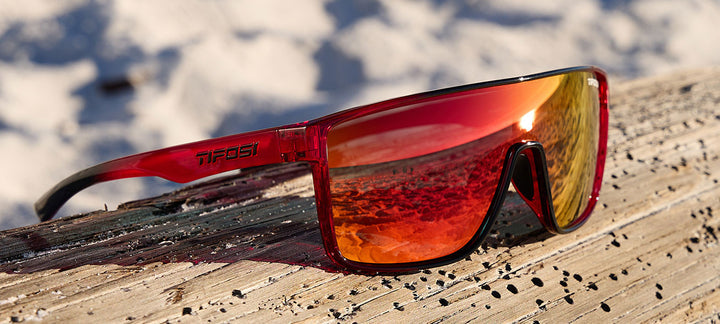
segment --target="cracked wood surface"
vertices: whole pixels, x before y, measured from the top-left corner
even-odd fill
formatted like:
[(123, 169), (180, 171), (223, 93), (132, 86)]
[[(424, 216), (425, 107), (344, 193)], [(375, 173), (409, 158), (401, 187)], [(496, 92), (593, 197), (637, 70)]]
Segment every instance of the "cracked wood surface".
[(601, 199), (589, 221), (572, 234), (552, 236), (545, 233), (531, 211), (515, 196), (510, 196), (484, 247), (463, 261), (437, 268), (395, 276), (371, 276), (340, 273), (325, 256), (318, 229), (311, 180), (306, 164), (289, 164), (259, 168), (189, 187), (163, 196), (124, 204), (119, 210), (66, 217), (46, 223), (0, 232), (0, 322), (39, 320), (50, 322), (401, 322), (589, 322), (652, 321), (683, 322), (720, 320), (720, 159), (720, 69), (711, 69), (611, 84), (609, 151)]

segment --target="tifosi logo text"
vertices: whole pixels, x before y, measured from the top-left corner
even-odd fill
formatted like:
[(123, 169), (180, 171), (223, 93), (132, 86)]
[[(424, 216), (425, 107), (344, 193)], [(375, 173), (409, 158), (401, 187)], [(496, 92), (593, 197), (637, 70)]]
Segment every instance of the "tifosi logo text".
[(196, 155), (199, 161), (200, 166), (214, 163), (220, 159), (231, 160), (249, 157), (257, 155), (258, 147), (258, 142), (224, 148), (220, 148), (212, 150), (199, 152)]
[(587, 81), (589, 86), (596, 88), (599, 88), (599, 81), (597, 79), (593, 78), (588, 78)]

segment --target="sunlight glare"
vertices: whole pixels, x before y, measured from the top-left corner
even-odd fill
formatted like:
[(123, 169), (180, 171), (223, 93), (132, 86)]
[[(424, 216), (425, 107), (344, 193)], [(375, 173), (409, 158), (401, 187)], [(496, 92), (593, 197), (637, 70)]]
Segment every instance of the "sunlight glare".
[(529, 112), (522, 116), (519, 122), (519, 127), (525, 131), (529, 131), (533, 128), (533, 124), (535, 119), (535, 110), (533, 110)]

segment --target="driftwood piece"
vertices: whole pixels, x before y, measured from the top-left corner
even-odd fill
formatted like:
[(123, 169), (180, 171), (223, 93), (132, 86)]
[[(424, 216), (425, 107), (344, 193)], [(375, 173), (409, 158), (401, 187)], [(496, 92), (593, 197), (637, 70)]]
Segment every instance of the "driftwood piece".
[(124, 204), (116, 211), (78, 215), (0, 233), (0, 323), (38, 319), (54, 322), (227, 322), (401, 322), (470, 322), (561, 322), (656, 321), (679, 322), (720, 320), (720, 134), (720, 69), (714, 69), (611, 84), (609, 155), (600, 203), (584, 227), (568, 235), (548, 236), (528, 208), (515, 195), (509, 198), (491, 236), (480, 250), (465, 260), (442, 267), (398, 276), (371, 276), (340, 273), (325, 256), (317, 225), (311, 178), (306, 164), (290, 164), (260, 168), (186, 188), (160, 197)]

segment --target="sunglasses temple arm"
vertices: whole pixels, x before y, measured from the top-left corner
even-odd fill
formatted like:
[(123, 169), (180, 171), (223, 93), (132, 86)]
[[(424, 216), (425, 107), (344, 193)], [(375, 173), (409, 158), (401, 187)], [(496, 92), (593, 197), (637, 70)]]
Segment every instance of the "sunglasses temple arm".
[(155, 176), (181, 184), (224, 172), (258, 166), (286, 162), (316, 159), (318, 143), (313, 126), (308, 129), (301, 124), (234, 135), (176, 146), (125, 157), (99, 164), (76, 173), (57, 184), (40, 198), (34, 205), (37, 214), (41, 221), (50, 220), (65, 203), (74, 195), (84, 189), (98, 183), (119, 179)]

